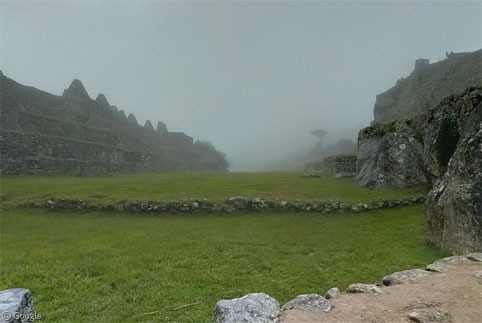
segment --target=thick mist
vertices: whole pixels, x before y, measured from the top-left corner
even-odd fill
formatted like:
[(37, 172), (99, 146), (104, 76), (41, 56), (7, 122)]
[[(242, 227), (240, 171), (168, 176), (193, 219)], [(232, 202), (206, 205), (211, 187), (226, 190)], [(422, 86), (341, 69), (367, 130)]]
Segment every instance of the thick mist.
[(227, 155), (232, 164), (231, 170), (262, 170), (285, 159), (294, 159), (310, 150), (316, 142), (310, 131), (321, 128), (328, 132), (325, 138), (327, 144), (343, 138), (355, 139), (359, 129), (369, 124), (372, 119), (375, 96), (394, 85), (396, 80), (412, 71), (415, 59), (422, 57), (437, 61), (445, 56), (446, 51), (472, 51), (481, 48), (481, 2), (368, 2), (161, 2), (147, 1), (125, 2), (103, 1), (76, 2), (36, 1), (2, 1), (0, 9), (1, 45), (1, 69), (5, 75), (23, 84), (30, 85), (60, 95), (75, 77), (80, 79), (93, 99), (100, 92), (105, 94), (110, 103), (135, 115), (141, 125), (149, 118), (155, 125), (159, 119), (166, 123), (169, 131), (183, 131), (198, 140), (210, 141)]

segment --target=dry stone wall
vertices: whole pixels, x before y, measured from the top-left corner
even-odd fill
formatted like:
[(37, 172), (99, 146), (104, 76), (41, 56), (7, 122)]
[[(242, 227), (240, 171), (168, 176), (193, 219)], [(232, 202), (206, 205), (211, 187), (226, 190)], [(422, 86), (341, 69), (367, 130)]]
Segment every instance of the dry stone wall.
[(198, 149), (192, 138), (181, 132), (168, 132), (164, 123), (159, 122), (157, 131), (153, 130), (152, 123), (148, 120), (144, 127), (137, 124), (135, 116), (130, 113), (128, 119), (122, 110), (110, 105), (105, 95), (100, 94), (93, 101), (79, 80), (74, 80), (60, 97), (31, 87), (23, 86), (0, 73), (0, 99), (1, 150), (0, 169), (2, 174), (15, 175), (29, 174), (82, 173), (88, 176), (97, 174), (101, 175), (113, 172), (153, 171), (227, 171), (228, 164), (222, 153)]
[(406, 78), (401, 78), (394, 87), (381, 94), (377, 95), (374, 111), (374, 123), (381, 123), (402, 118), (409, 118), (428, 110), (431, 107), (436, 105), (445, 97), (461, 91), (470, 86), (482, 83), (482, 49), (471, 53), (447, 53), (447, 59), (429, 65), (429, 59), (420, 59), (416, 61), (414, 71)]

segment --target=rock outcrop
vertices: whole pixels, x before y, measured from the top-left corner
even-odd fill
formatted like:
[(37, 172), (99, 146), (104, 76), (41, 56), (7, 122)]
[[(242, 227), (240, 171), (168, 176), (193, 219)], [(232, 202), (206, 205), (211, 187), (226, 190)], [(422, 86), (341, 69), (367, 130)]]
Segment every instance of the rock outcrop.
[(211, 145), (208, 149), (203, 149), (203, 142), (193, 142), (193, 138), (181, 132), (168, 132), (164, 123), (158, 122), (157, 131), (153, 131), (152, 123), (148, 120), (144, 127), (138, 124), (133, 113), (127, 117), (125, 112), (110, 105), (104, 94), (99, 94), (93, 101), (80, 80), (73, 80), (70, 86), (59, 96), (17, 83), (0, 73), (0, 92), (1, 102), (0, 109), (0, 170), (2, 174), (14, 175), (29, 174), (77, 174), (83, 176), (92, 176), (117, 172), (184, 171), (227, 171), (228, 164), (224, 155)]
[(417, 132), (409, 126), (405, 119), (401, 121), (394, 123), (387, 127), (376, 125), (361, 130), (359, 136), (359, 151), (356, 163), (356, 185), (377, 189), (394, 188), (400, 188), (425, 185), (430, 181), (424, 168), (423, 157), (423, 147), (421, 142), (417, 138)]
[[(446, 118), (448, 126), (441, 122), (434, 132), (433, 140), (428, 142), (427, 150), (434, 153), (429, 154), (429, 165), (432, 165), (432, 174), (441, 176), (435, 183), (433, 188), (429, 193), (425, 205), (425, 216), (430, 239), (442, 249), (456, 253), (463, 253), (482, 250), (482, 174), (481, 163), (482, 139), (481, 120), (482, 112), (479, 92), (472, 91), (468, 94), (477, 106), (472, 111), (466, 111), (467, 122), (458, 125), (456, 116)], [(447, 158), (444, 153), (454, 152), (451, 157)], [(460, 138), (455, 145), (455, 141), (446, 138)]]
[(395, 86), (383, 93), (377, 95), (374, 111), (375, 123), (381, 123), (402, 118), (410, 118), (427, 110), (431, 107), (437, 104), (445, 97), (454, 93), (459, 92), (470, 86), (482, 83), (481, 62), (482, 49), (471, 53), (447, 53), (447, 59), (429, 65), (429, 59), (418, 59), (415, 63), (415, 69), (408, 77), (398, 80)]
[(27, 289), (20, 288), (11, 289), (5, 290), (0, 291), (0, 322), (12, 323), (23, 322), (30, 322), (34, 321), (34, 308), (32, 296), (31, 292)]
[[(400, 188), (423, 185), (433, 182), (444, 175), (450, 160), (454, 154), (457, 146), (465, 144), (462, 139), (463, 133), (468, 140), (474, 136), (479, 125), (476, 121), (480, 119), (480, 109), (479, 105), (482, 100), (481, 86), (473, 86), (462, 92), (446, 98), (438, 105), (423, 113), (411, 119), (403, 119), (392, 121), (382, 125), (378, 124), (362, 129), (359, 134), (358, 151), (356, 166), (356, 185), (372, 188)], [(466, 130), (465, 127), (470, 127), (472, 131)]]
[(389, 188), (400, 188), (433, 183), (433, 187), (428, 195), (425, 206), (425, 218), (430, 239), (444, 250), (456, 253), (482, 250), (482, 210), (481, 205), (482, 175), (481, 166), (482, 134), (481, 129), (482, 105), (482, 85), (471, 87), (460, 93), (446, 98), (438, 105), (411, 119), (392, 121), (383, 125), (373, 125), (360, 131), (356, 181), (357, 185), (378, 189)]

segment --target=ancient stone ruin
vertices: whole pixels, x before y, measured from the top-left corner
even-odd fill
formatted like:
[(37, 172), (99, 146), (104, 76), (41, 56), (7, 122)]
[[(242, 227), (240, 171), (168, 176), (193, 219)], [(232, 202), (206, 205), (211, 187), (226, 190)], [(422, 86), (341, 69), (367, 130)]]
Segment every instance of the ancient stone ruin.
[(0, 137), (1, 154), (0, 169), (2, 174), (10, 175), (33, 174), (57, 174), (66, 173), (84, 176), (97, 176), (117, 172), (184, 171), (227, 171), (227, 163), (223, 154), (210, 148), (206, 150), (202, 142), (194, 144), (193, 138), (181, 132), (168, 132), (166, 125), (159, 120), (156, 132), (149, 120), (141, 127), (131, 112), (127, 118), (125, 112), (110, 104), (104, 94), (100, 94), (92, 101), (80, 80), (74, 79), (68, 89), (65, 89), (61, 97), (30, 87), (22, 85), (0, 73), (1, 112), (0, 124), (1, 128)]
[(447, 53), (447, 59), (430, 64), (428, 59), (418, 59), (415, 63), (415, 69), (408, 77), (399, 79), (395, 86), (383, 93), (377, 95), (374, 110), (374, 123), (381, 123), (402, 118), (409, 118), (427, 110), (431, 107), (437, 104), (445, 97), (464, 90), (470, 86), (482, 83), (482, 78), (481, 74), (482, 66), (481, 61), (482, 49), (471, 53)]
[(305, 165), (305, 170), (310, 172), (319, 171), (332, 174), (337, 178), (344, 177), (350, 177), (355, 175), (356, 170), (356, 166), (357, 154), (338, 154), (326, 157), (320, 162), (315, 162), (309, 163)]

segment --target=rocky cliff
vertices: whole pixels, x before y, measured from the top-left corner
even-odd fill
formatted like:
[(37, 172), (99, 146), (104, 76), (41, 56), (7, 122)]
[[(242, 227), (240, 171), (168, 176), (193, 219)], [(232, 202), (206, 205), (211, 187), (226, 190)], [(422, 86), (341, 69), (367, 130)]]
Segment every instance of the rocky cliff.
[(378, 124), (362, 129), (359, 134), (359, 151), (357, 161), (357, 172), (356, 181), (357, 185), (378, 189), (383, 188), (400, 188), (428, 184), (434, 184), (426, 199), (425, 212), (428, 233), (432, 241), (443, 249), (451, 252), (460, 253), (482, 249), (482, 172), (481, 168), (482, 136), (481, 128), (482, 108), (482, 85), (471, 87), (460, 93), (447, 97), (439, 104), (413, 118), (392, 121), (382, 125)]
[(159, 171), (227, 171), (227, 163), (223, 154), (208, 144), (201, 142), (194, 143), (192, 138), (180, 132), (168, 132), (165, 124), (159, 121), (156, 131), (149, 120), (144, 126), (139, 126), (133, 113), (127, 117), (124, 111), (110, 105), (105, 95), (99, 94), (94, 101), (90, 98), (81, 81), (75, 79), (60, 97), (34, 88), (22, 85), (0, 73), (0, 127), (0, 167), (2, 174), (40, 174), (73, 173), (87, 176), (104, 174), (112, 172)]
[(454, 93), (459, 92), (470, 86), (482, 83), (482, 49), (471, 53), (447, 53), (445, 60), (430, 64), (428, 59), (418, 59), (415, 63), (415, 69), (408, 77), (399, 79), (395, 86), (383, 93), (377, 95), (374, 110), (374, 123), (384, 123), (388, 121), (403, 118), (410, 118), (424, 111), (437, 104), (445, 97)]

